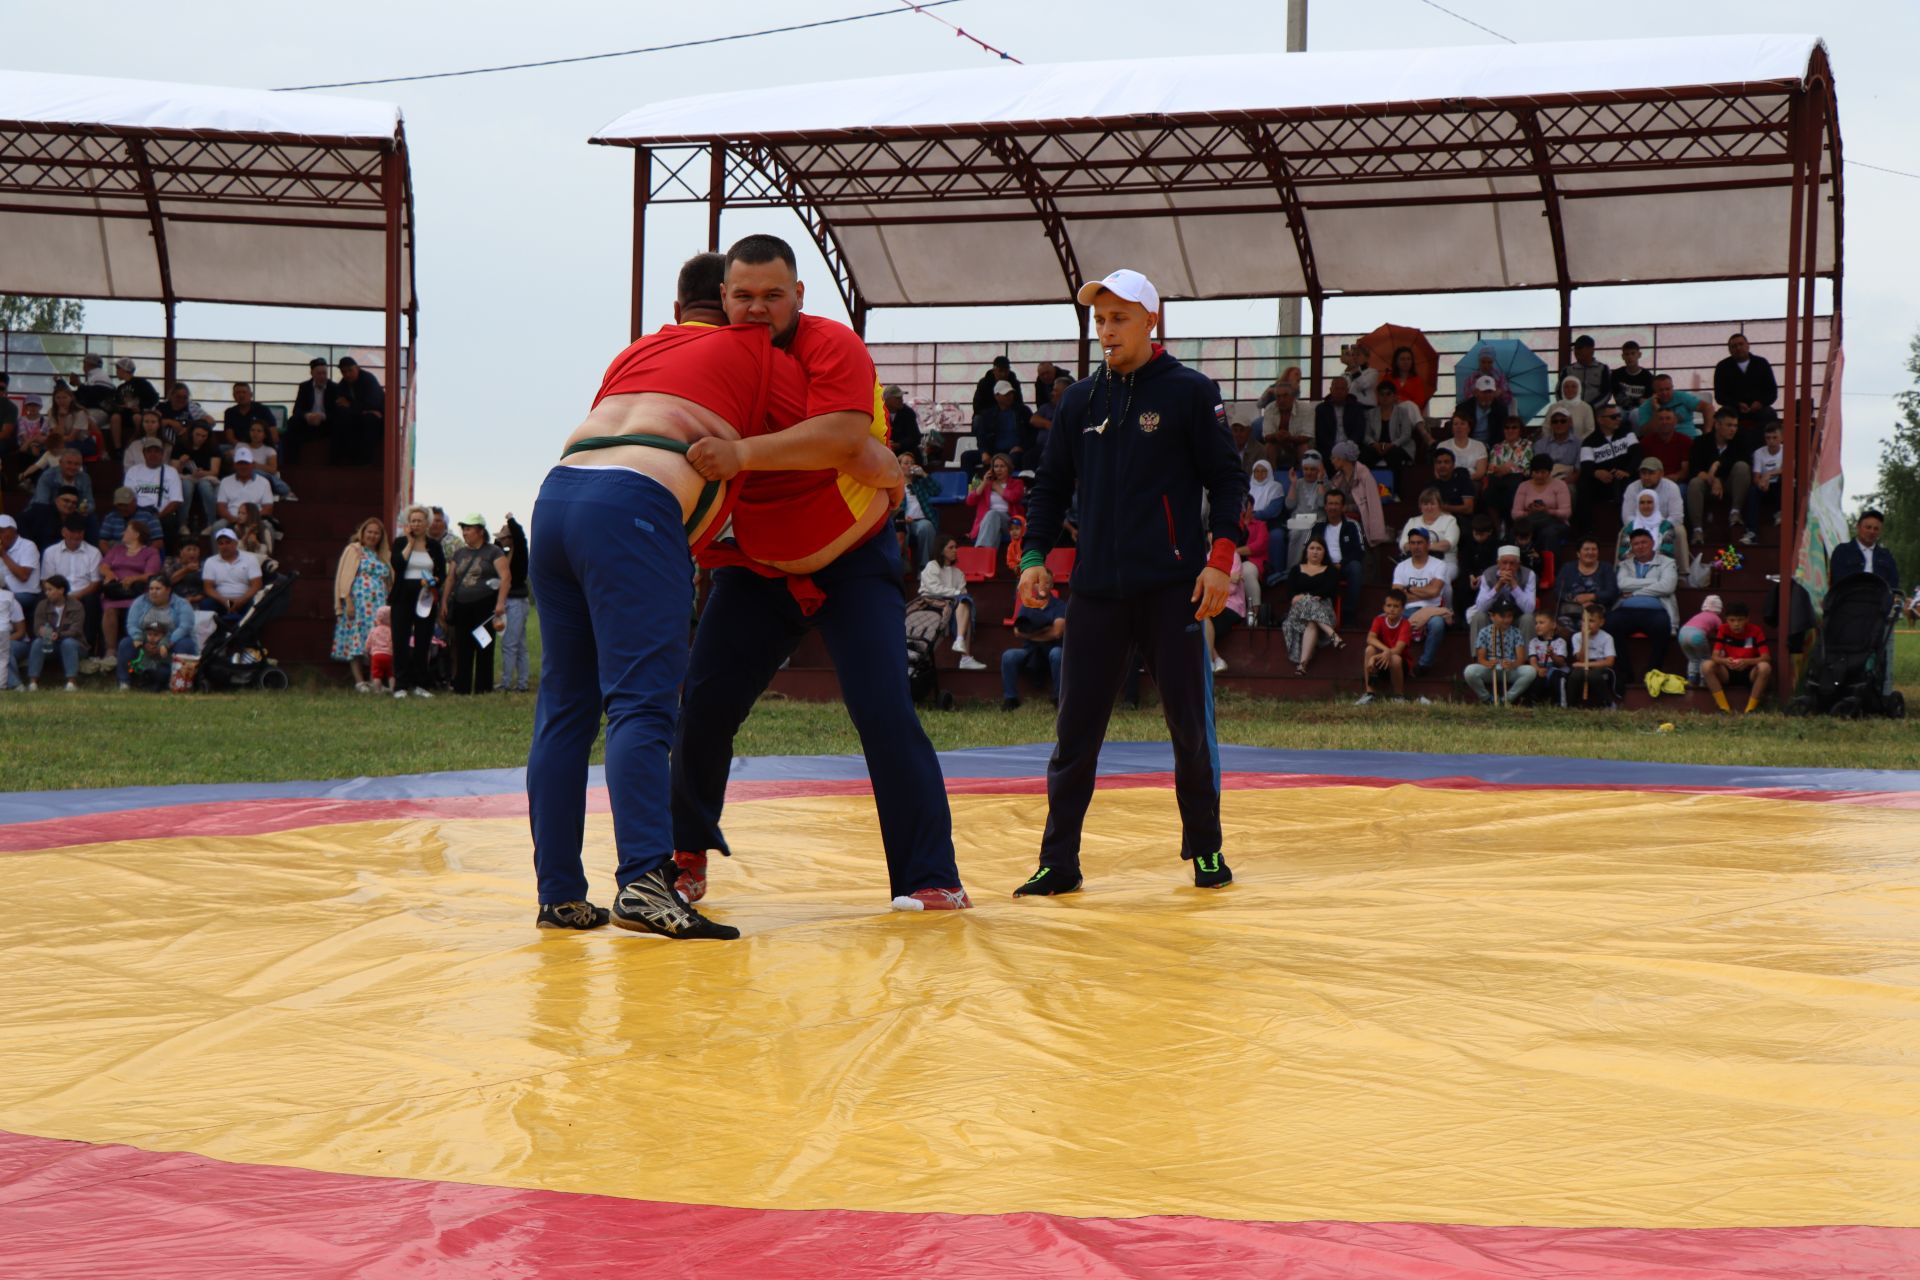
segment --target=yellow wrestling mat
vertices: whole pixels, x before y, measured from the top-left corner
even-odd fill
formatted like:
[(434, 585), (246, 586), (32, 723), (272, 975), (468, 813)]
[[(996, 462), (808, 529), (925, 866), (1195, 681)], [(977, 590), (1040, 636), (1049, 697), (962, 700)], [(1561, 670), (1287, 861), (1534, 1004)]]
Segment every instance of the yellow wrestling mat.
[[(815, 795), (732, 804), (707, 908), (748, 935), (736, 944), (677, 944), (620, 932), (536, 933), (525, 818), (366, 820), (237, 837), (163, 835), (0, 855), (5, 1013), (0, 1033), (0, 1130), (272, 1165), (742, 1207), (1572, 1226), (1920, 1225), (1920, 815), (1897, 808), (1718, 795), (1328, 785), (1225, 793), (1226, 846), (1240, 883), (1211, 894), (1188, 884), (1171, 793), (1155, 788), (1102, 790), (1087, 828), (1087, 892), (1054, 901), (1007, 897), (1030, 870), (1046, 807), (1039, 794), (956, 795), (955, 840), (977, 911), (923, 916), (888, 912), (871, 799)], [(611, 848), (606, 816), (589, 820), (589, 848)], [(605, 903), (612, 858), (589, 861)]]

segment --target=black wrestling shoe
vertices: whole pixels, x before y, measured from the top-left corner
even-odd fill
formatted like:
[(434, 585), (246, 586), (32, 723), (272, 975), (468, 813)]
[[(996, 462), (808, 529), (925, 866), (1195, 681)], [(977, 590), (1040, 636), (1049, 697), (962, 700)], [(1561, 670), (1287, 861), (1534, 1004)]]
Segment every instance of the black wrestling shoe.
[(609, 923), (611, 913), (607, 909), (597, 907), (586, 901), (576, 901), (566, 903), (541, 905), (537, 918), (537, 927), (548, 929), (590, 930), (601, 927)]
[(680, 869), (670, 862), (630, 882), (619, 891), (612, 912), (612, 923), (624, 929), (652, 933), (675, 939), (731, 940), (740, 937), (738, 929), (711, 921), (690, 906), (673, 886)]
[(1061, 867), (1042, 864), (1026, 882), (1014, 891), (1014, 896), (1058, 896), (1077, 891), (1082, 886), (1082, 878), (1078, 867)]
[(1221, 852), (1195, 855), (1192, 860), (1195, 888), (1216, 888), (1232, 884), (1233, 873), (1226, 863)]

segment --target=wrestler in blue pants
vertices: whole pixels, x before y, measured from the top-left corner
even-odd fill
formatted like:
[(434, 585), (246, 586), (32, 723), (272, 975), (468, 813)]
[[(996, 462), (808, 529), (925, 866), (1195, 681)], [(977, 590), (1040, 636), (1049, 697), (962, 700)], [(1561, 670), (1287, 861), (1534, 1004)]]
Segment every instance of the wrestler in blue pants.
[[(914, 711), (907, 674), (901, 560), (892, 530), (885, 529), (811, 577), (827, 598), (813, 617), (804, 617), (783, 578), (768, 578), (743, 568), (718, 569), (692, 645), (673, 760), (673, 847), (685, 851), (728, 850), (719, 827), (736, 733), (761, 694), (810, 628), (819, 628), (831, 655), (850, 716), (859, 734), (873, 787), (893, 897), (924, 889), (959, 887), (945, 783), (934, 751)], [(545, 633), (546, 602), (536, 585)]]
[(548, 474), (534, 507), (529, 573), (540, 614), (543, 661), (526, 779), (540, 903), (580, 902), (589, 896), (582, 858), (589, 753), (606, 716), (605, 768), (618, 855), (617, 882), (621, 887), (668, 861), (674, 848), (669, 813), (669, 763), (679, 686), (686, 668), (693, 571), (679, 503), (663, 485), (630, 469), (556, 467)]

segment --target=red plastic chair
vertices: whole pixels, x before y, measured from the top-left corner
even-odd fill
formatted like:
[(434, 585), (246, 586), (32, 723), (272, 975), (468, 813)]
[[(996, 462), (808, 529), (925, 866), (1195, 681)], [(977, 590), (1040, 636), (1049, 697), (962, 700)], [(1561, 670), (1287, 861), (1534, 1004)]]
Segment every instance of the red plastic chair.
[(1553, 552), (1542, 550), (1542, 566), (1537, 591), (1544, 592), (1551, 589), (1554, 583), (1556, 574), (1556, 558)]
[(1049, 553), (1045, 561), (1045, 565), (1054, 578), (1057, 584), (1066, 584), (1070, 579), (1077, 557), (1077, 551), (1073, 548), (1058, 548)]
[(973, 583), (991, 580), (995, 576), (998, 558), (997, 548), (969, 547), (958, 547), (957, 567), (962, 571), (967, 582)]

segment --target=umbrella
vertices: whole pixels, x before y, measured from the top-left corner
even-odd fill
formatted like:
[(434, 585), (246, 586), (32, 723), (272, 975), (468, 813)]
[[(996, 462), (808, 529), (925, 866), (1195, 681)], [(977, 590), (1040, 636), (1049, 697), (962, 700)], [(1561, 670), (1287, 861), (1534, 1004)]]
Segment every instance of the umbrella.
[(1384, 323), (1359, 341), (1368, 348), (1371, 365), (1389, 377), (1395, 352), (1402, 347), (1409, 348), (1413, 355), (1415, 370), (1425, 389), (1424, 395), (1413, 398), (1425, 412), (1428, 400), (1439, 385), (1440, 358), (1426, 335), (1418, 328)]
[(1485, 339), (1469, 350), (1455, 366), (1457, 390), (1460, 400), (1471, 398), (1471, 378), (1478, 372), (1481, 352), (1492, 352), (1494, 370), (1504, 381), (1515, 406), (1514, 411), (1525, 421), (1530, 422), (1554, 398), (1548, 365), (1522, 342), (1514, 339)]

